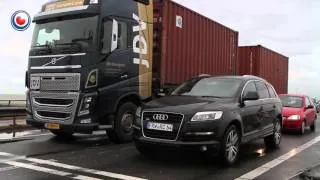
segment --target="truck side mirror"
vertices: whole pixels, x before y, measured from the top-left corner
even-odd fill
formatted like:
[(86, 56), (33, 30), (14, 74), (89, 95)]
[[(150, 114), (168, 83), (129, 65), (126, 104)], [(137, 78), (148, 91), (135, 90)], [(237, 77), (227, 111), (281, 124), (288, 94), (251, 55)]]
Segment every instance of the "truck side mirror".
[(102, 40), (101, 38), (102, 47), (101, 52), (102, 54), (106, 54), (110, 53), (116, 49), (117, 49), (118, 45), (118, 23), (115, 19), (111, 20), (110, 19), (103, 22)]
[(117, 21), (113, 19), (112, 32), (112, 37), (111, 48), (111, 52), (115, 50), (116, 48), (117, 50), (118, 44), (118, 32), (119, 34), (118, 30), (119, 26)]

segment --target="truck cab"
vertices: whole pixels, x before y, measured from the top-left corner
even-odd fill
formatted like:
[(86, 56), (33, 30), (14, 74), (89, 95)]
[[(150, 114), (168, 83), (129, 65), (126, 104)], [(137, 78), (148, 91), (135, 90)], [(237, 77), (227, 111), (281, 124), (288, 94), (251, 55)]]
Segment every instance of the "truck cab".
[(58, 136), (66, 137), (76, 133), (91, 133), (97, 130), (106, 130), (111, 140), (115, 142), (131, 141), (133, 132), (132, 126), (136, 109), (142, 101), (148, 100), (152, 93), (152, 58), (153, 30), (152, 20), (153, 16), (152, 1), (139, 0), (63, 0), (59, 1), (51, 1), (43, 5), (40, 12), (33, 19), (35, 26), (29, 55), (28, 68), (26, 75), (27, 99), (27, 123), (39, 129), (48, 129)]

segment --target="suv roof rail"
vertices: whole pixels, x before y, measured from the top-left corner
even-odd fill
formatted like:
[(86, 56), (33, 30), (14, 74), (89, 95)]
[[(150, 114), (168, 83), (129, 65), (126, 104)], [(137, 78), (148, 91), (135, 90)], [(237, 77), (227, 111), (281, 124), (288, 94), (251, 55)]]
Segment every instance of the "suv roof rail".
[(198, 77), (211, 77), (213, 75), (207, 74), (202, 74), (198, 75)]
[(243, 77), (253, 78), (257, 79), (264, 80), (263, 78), (257, 76), (251, 75), (243, 75)]

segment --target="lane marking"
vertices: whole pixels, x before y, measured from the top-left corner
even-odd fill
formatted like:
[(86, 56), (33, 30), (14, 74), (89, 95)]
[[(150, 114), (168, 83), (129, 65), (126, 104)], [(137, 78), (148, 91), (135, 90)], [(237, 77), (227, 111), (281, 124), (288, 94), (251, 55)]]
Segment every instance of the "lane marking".
[(101, 179), (95, 178), (86, 176), (78, 175), (75, 177), (73, 177), (73, 179), (82, 180), (103, 180)]
[(26, 160), (37, 163), (41, 164), (45, 164), (53, 166), (65, 168), (66, 169), (79, 171), (87, 173), (109, 177), (126, 180), (146, 180), (144, 179), (135, 177), (121, 174), (114, 173), (103, 171), (96, 170), (87, 168), (65, 164), (62, 163), (49, 161), (40, 159), (32, 158), (27, 158)]
[[(61, 163), (54, 161), (45, 160), (36, 158), (30, 158), (24, 157), (23, 160), (39, 164), (44, 164), (48, 165), (62, 168), (75, 171), (97, 175), (114, 178), (116, 179), (129, 180), (148, 180), (146, 179), (140, 178), (126, 175), (115, 173), (104, 171), (96, 170), (82, 167), (71, 165)], [(17, 156), (13, 154), (4, 152), (0, 152), (1, 157), (2, 156), (13, 157), (20, 157), (22, 156)], [(7, 160), (6, 162), (5, 160), (4, 163), (8, 164)], [(80, 176), (78, 176), (78, 178), (83, 178)]]
[(5, 163), (13, 166), (14, 166), (28, 169), (38, 171), (47, 173), (55, 175), (64, 176), (71, 176), (72, 174), (72, 173), (61, 171), (56, 170), (42, 167), (34, 165), (23, 163), (21, 162), (9, 161)]
[(69, 177), (73, 179), (82, 180), (103, 180), (101, 179), (96, 178), (80, 175), (76, 175), (72, 173), (63, 171), (56, 170), (48, 168), (38, 166), (25, 163), (17, 162), (13, 161), (9, 161), (5, 163), (8, 164), (12, 166), (28, 169), (32, 170), (46, 173), (55, 175)]
[(320, 136), (317, 137), (306, 143), (293, 149), (287, 153), (265, 164), (235, 179), (236, 180), (252, 180), (263, 174), (282, 163), (295, 156), (320, 141)]
[(5, 163), (11, 161), (23, 160), (27, 157), (23, 156), (18, 156), (8, 159), (0, 159), (0, 163)]

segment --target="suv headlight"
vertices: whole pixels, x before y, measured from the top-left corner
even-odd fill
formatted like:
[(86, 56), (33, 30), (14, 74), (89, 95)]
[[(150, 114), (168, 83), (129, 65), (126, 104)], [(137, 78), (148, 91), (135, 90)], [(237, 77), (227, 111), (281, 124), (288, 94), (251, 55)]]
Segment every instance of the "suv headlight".
[(300, 116), (298, 115), (293, 115), (289, 117), (288, 116), (288, 120), (300, 120)]
[(223, 114), (223, 112), (221, 111), (212, 111), (210, 112), (199, 112), (194, 115), (191, 120), (192, 121), (204, 121), (217, 120), (221, 118)]

